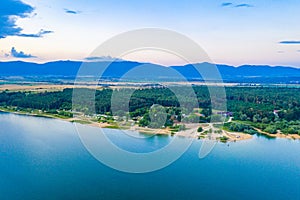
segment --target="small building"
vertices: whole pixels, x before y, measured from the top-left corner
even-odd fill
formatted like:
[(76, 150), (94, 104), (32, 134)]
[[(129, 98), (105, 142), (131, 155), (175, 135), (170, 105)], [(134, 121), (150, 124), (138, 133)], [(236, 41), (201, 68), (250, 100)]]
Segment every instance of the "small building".
[(225, 111), (221, 111), (223, 112), (217, 112), (218, 115), (222, 115), (226, 117), (229, 117), (227, 116), (232, 117), (233, 115), (233, 113), (231, 112)]
[(274, 110), (273, 113), (277, 118), (278, 116), (278, 112), (279, 114), (280, 110)]

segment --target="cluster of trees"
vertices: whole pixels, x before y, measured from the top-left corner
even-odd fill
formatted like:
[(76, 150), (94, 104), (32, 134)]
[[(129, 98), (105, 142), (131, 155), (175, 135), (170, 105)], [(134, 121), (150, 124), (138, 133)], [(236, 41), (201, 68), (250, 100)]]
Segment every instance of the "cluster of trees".
[[(226, 87), (227, 95), (227, 103), (230, 110), (234, 112), (234, 118), (239, 120), (246, 121), (251, 121), (257, 123), (268, 123), (273, 122), (279, 119), (290, 121), (300, 119), (300, 94), (298, 88), (269, 87), (257, 87), (253, 88), (245, 87)], [(274, 115), (274, 109), (277, 112)]]
[[(300, 94), (298, 88), (270, 87), (262, 87), (248, 88), (238, 87), (236, 88), (227, 88), (227, 99), (228, 108), (233, 111), (235, 120), (245, 121), (253, 127), (257, 128), (268, 133), (275, 134), (280, 132), (286, 134), (300, 134)], [(248, 132), (247, 130), (242, 132)]]
[(59, 109), (60, 110), (71, 110), (72, 104), (71, 98), (72, 96), (72, 90), (70, 89), (65, 89), (64, 91), (52, 92), (46, 92), (38, 93), (29, 91), (23, 92), (14, 92), (4, 91), (0, 93), (0, 106), (4, 107), (7, 106), (13, 106), (21, 108), (25, 108), (36, 109), (49, 112), (54, 110), (55, 111)]
[(242, 132), (250, 134), (254, 134), (258, 133), (257, 131), (253, 129), (250, 125), (246, 125), (241, 123), (232, 122), (230, 123), (225, 123), (224, 126), (231, 131), (240, 132)]
[[(104, 89), (95, 91), (88, 89), (81, 89), (78, 99), (84, 100), (86, 96), (93, 92), (95, 100), (91, 102), (87, 101), (72, 107), (72, 89), (65, 89), (62, 91), (37, 93), (28, 91), (24, 92), (16, 92), (4, 91), (0, 93), (0, 106), (4, 107), (7, 106), (16, 107), (20, 109), (36, 109), (51, 113), (57, 113), (62, 115), (69, 116), (72, 109), (82, 112), (88, 115), (109, 113), (112, 115), (129, 116), (134, 119), (138, 119), (141, 126), (149, 126), (153, 127), (164, 126), (172, 126), (174, 121), (195, 122), (209, 122), (211, 118), (218, 118), (218, 115), (212, 115), (211, 102), (210, 95), (207, 87), (203, 86), (197, 86), (193, 87), (193, 91), (183, 86), (181, 87), (168, 88), (162, 87), (146, 88), (137, 90), (131, 89), (120, 89), (116, 90), (108, 89)], [(295, 88), (271, 87), (227, 87), (226, 90), (228, 111), (232, 112), (235, 120), (249, 122), (252, 126), (270, 133), (275, 133), (279, 131), (286, 133), (300, 133), (300, 96), (299, 89)], [(235, 124), (231, 124), (230, 130), (253, 133), (253, 129)], [(158, 104), (165, 108), (155, 116), (151, 116), (151, 106)], [(165, 119), (165, 124), (151, 123), (154, 118), (161, 118)], [(192, 111), (196, 107), (200, 107), (201, 109), (198, 114)], [(195, 93), (197, 98), (196, 106), (194, 99)]]
[(154, 106), (151, 106), (150, 110), (143, 115), (143, 116), (139, 121), (139, 125), (144, 127), (147, 126), (151, 128), (155, 128), (168, 127), (166, 126), (172, 127), (174, 123), (174, 119), (175, 113), (172, 108), (165, 109), (164, 107), (160, 106), (154, 104)]

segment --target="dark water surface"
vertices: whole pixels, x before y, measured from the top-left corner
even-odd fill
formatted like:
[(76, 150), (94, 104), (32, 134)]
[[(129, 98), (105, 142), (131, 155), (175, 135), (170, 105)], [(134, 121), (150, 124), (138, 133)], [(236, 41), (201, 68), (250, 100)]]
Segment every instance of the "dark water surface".
[[(0, 113), (0, 200), (30, 199), (241, 199), (245, 200), (260, 199), (300, 199), (300, 142), (296, 140), (276, 139), (270, 140), (263, 137), (255, 137), (251, 140), (227, 144), (218, 143), (209, 156), (201, 160), (197, 157), (202, 142), (196, 140), (185, 154), (178, 160), (169, 166), (161, 170), (145, 174), (130, 174), (117, 171), (102, 164), (92, 157), (83, 146), (75, 129), (74, 124), (58, 120)], [(128, 137), (118, 130), (110, 130), (110, 138), (120, 147), (136, 152), (150, 152), (160, 148), (169, 143), (172, 137), (162, 136), (155, 136), (147, 139), (139, 140)]]

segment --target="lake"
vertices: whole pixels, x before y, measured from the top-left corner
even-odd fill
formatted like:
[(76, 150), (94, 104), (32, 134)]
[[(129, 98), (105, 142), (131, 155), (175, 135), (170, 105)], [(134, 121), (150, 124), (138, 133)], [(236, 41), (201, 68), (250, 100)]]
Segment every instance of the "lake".
[[(104, 165), (91, 156), (82, 143), (75, 128), (74, 124), (54, 119), (41, 118), (4, 113), (0, 113), (0, 200), (29, 199), (206, 199), (265, 199), (300, 199), (300, 142), (286, 139), (270, 139), (255, 136), (250, 140), (226, 144), (218, 143), (211, 153), (204, 159), (199, 159), (198, 154), (202, 141), (196, 140), (182, 157), (167, 167), (154, 172), (142, 174), (130, 174), (114, 170)], [(123, 148), (135, 152), (150, 152), (158, 149), (168, 144), (173, 138), (168, 136), (154, 136), (142, 140), (129, 137), (118, 130), (109, 130), (109, 134), (114, 143)], [(87, 130), (96, 128), (86, 126)]]

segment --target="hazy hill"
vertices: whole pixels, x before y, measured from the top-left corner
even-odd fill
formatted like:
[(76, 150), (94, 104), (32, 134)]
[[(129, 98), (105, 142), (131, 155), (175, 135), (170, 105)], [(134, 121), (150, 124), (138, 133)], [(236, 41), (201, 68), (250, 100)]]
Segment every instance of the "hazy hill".
[[(170, 80), (177, 79), (178, 75), (177, 74), (178, 72), (188, 79), (191, 80), (203, 80), (195, 68), (195, 65), (201, 71), (208, 72), (211, 70), (212, 64), (206, 63), (202, 63), (193, 65), (177, 66), (166, 67), (158, 65), (124, 61), (112, 62), (105, 71), (103, 71), (110, 62), (85, 62), (86, 70), (82, 75), (89, 76), (96, 76), (100, 71), (103, 78), (113, 79), (117, 79), (121, 77), (125, 79), (152, 80)], [(267, 66), (247, 65), (236, 67), (225, 65), (216, 65), (223, 79), (227, 82), (263, 82), (286, 83), (290, 83), (300, 81), (300, 69), (291, 67), (285, 67), (277, 66), (275, 67)], [(0, 75), (2, 78), (14, 76), (28, 77), (32, 77), (36, 76), (41, 77), (70, 77), (74, 78), (83, 63), (75, 61), (61, 61), (51, 62), (40, 64), (27, 62), (15, 61), (13, 62), (0, 62)]]

